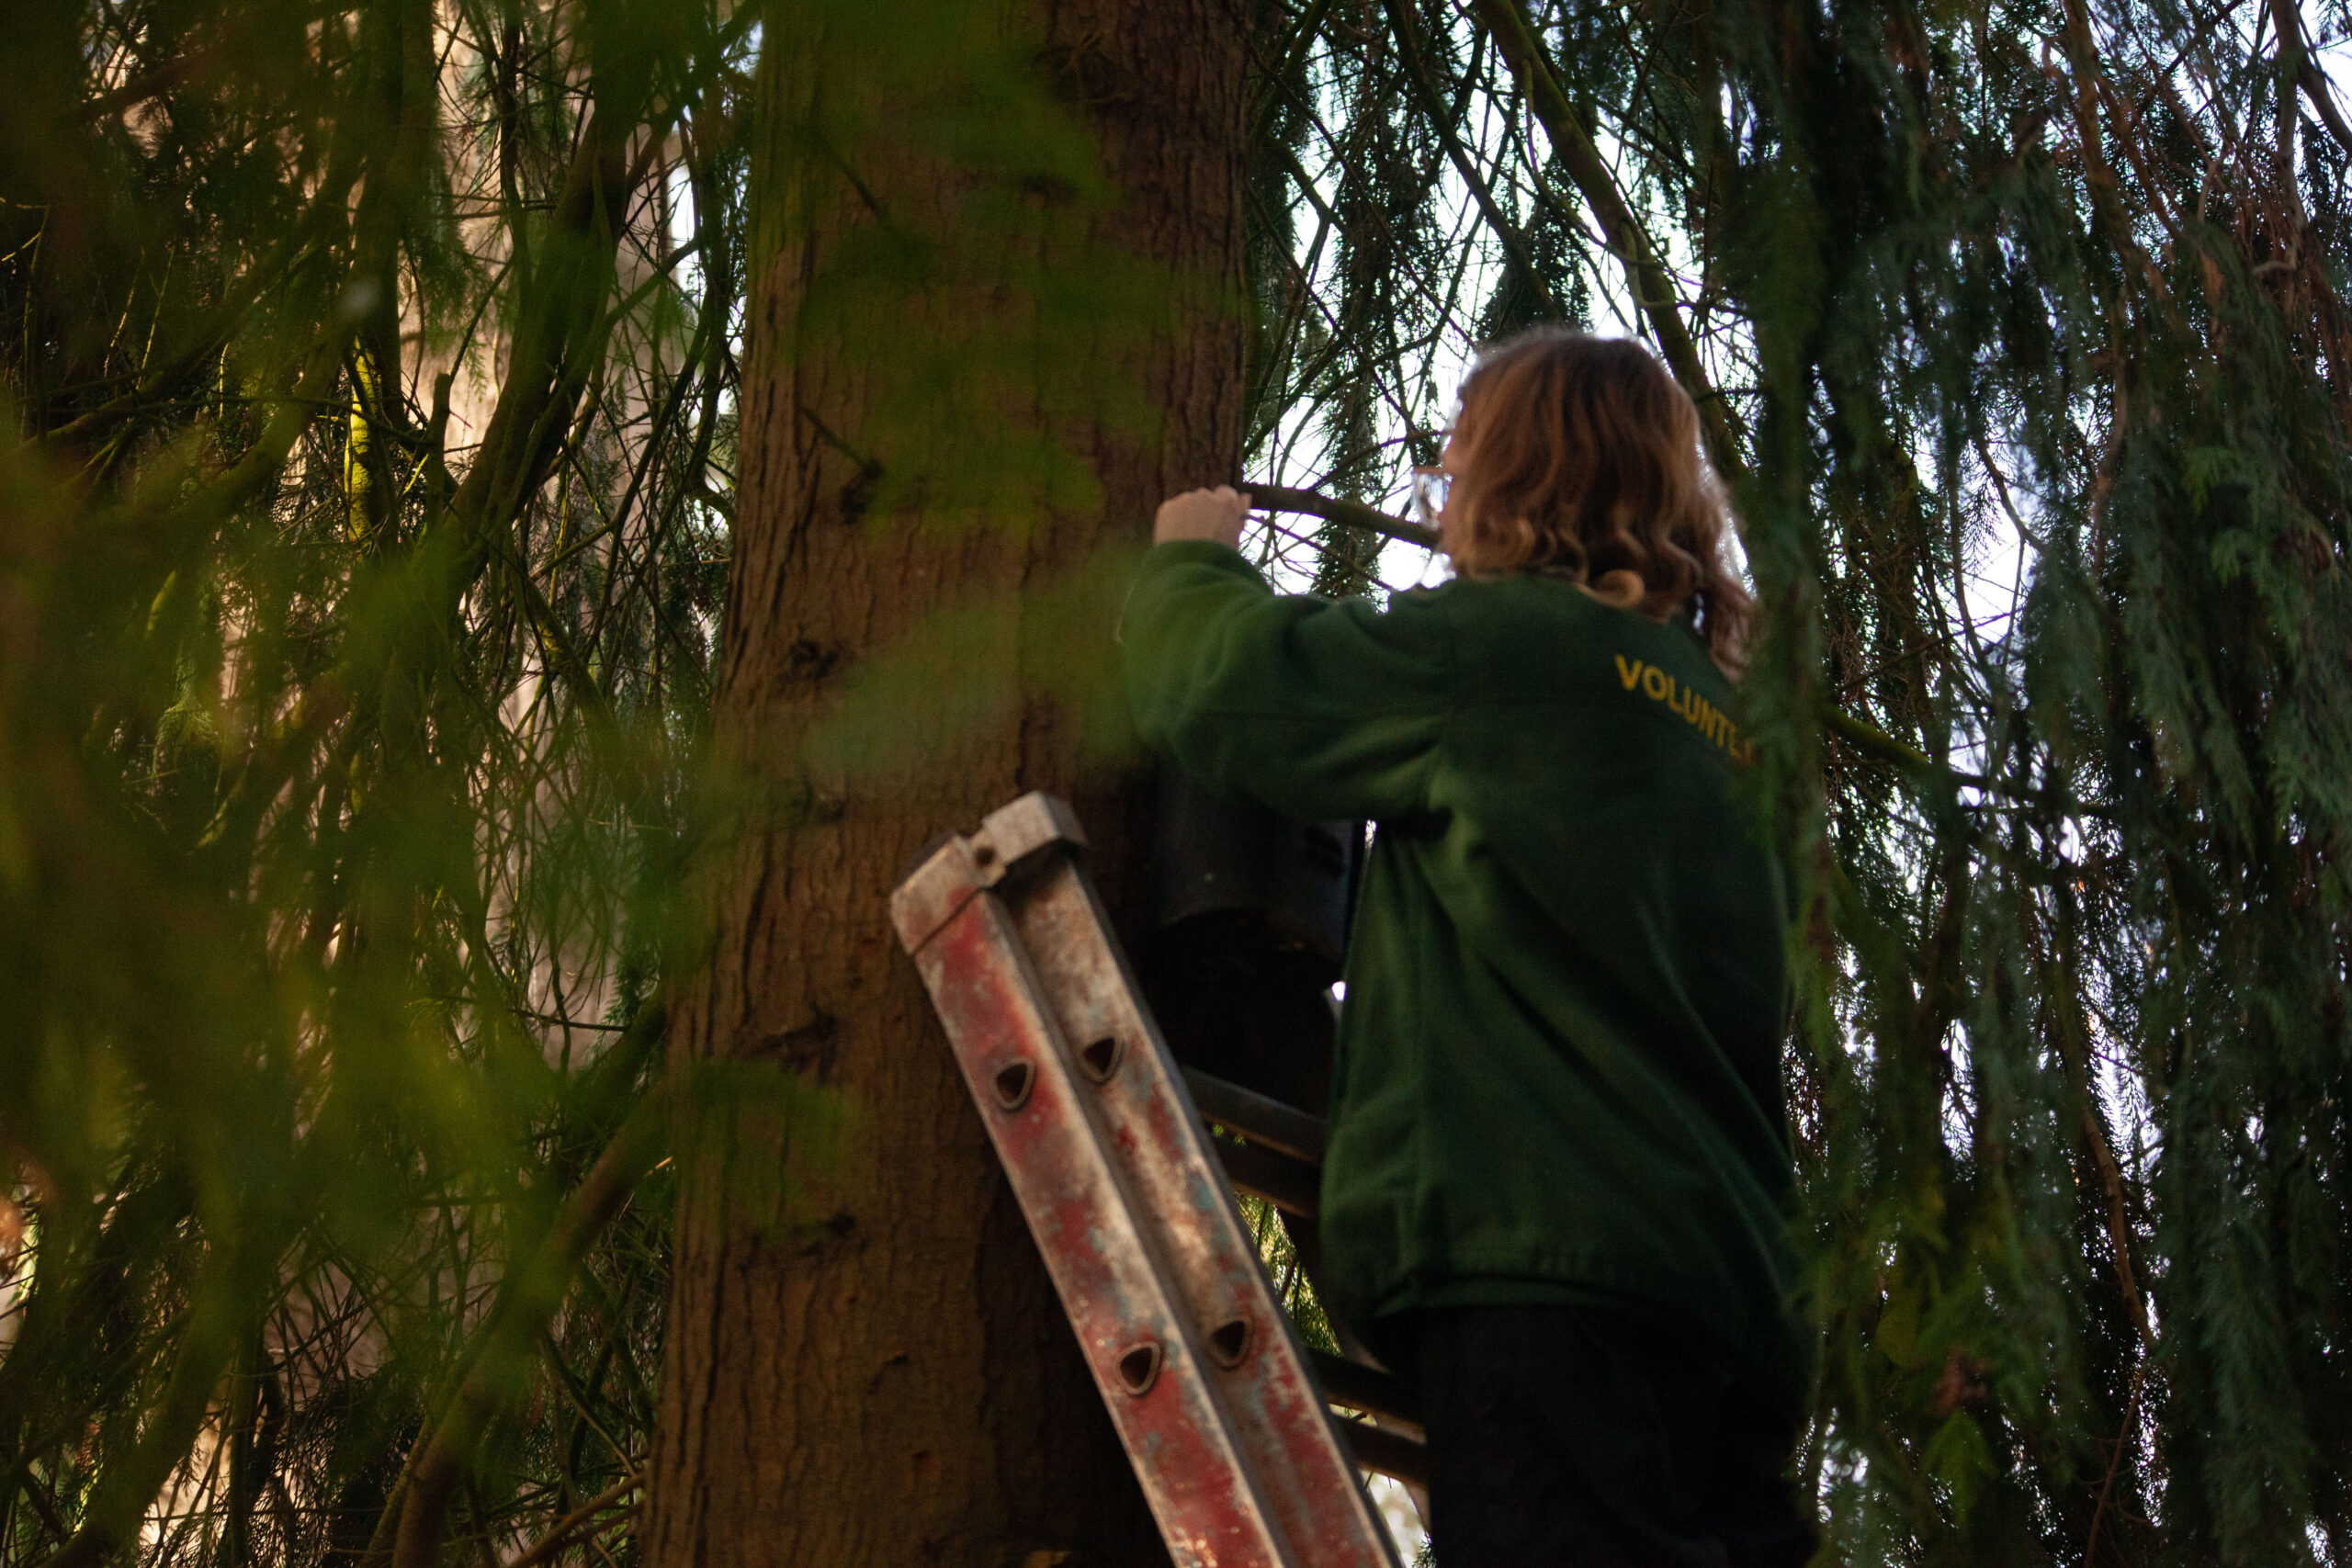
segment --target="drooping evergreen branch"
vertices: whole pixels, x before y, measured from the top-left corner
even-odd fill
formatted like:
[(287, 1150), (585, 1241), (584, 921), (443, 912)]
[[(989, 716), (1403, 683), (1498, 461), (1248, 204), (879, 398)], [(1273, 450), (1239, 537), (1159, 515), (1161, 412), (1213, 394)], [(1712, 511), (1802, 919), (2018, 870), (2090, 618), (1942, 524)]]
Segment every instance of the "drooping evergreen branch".
[(2347, 126), (2341, 109), (2326, 79), (2307, 58), (2298, 64), (2297, 81), (2330, 134), (2346, 152), (2352, 153), (2352, 126)]
[(573, 409), (593, 375), (609, 321), (605, 306), (624, 228), (621, 217), (648, 162), (628, 154), (639, 131), (634, 113), (594, 118), (586, 128), (551, 217), (552, 238), (543, 245), (537, 268), (524, 292), (509, 367), (477, 457), (450, 502), (450, 514), (475, 534), (513, 512), (533, 492), (558, 458)]
[(183, 1324), (169, 1378), (153, 1410), (123, 1455), (106, 1470), (86, 1504), (81, 1524), (40, 1568), (96, 1568), (135, 1540), (142, 1518), (195, 1442), (212, 1407), (220, 1378), (248, 1331), (239, 1309), (247, 1292), (239, 1274), (274, 1264), (273, 1246), (281, 1239), (261, 1214), (254, 1214), (251, 1234), (227, 1241), (214, 1253), (209, 1277), (198, 1287), (195, 1303)]
[(667, 1140), (668, 1096), (658, 1089), (637, 1106), (581, 1181), (533, 1255), (509, 1272), (484, 1327), (469, 1372), (421, 1447), (399, 1501), (399, 1520), (390, 1568), (432, 1568), (439, 1551), (448, 1507), (492, 1419), (514, 1401), (514, 1369), (562, 1303), (583, 1258), (653, 1166)]
[(1679, 291), (1555, 76), (1519, 0), (1474, 0), (1475, 11), (1526, 87), (1530, 104), (1558, 157), (1589, 207), (1608, 243), (1622, 262), (1635, 305), (1650, 326), (1667, 363), (1699, 410), (1711, 463), (1728, 480), (1736, 479), (1747, 466), (1727, 405), (1713, 388), (1679, 312)]
[(644, 1486), (645, 1472), (639, 1469), (565, 1516), (538, 1540), (504, 1564), (502, 1568), (537, 1568), (538, 1564), (554, 1560), (573, 1544), (583, 1530), (617, 1502)]
[(1555, 319), (1566, 321), (1567, 312), (1537, 266), (1532, 250), (1520, 226), (1504, 212), (1465, 147), (1439, 93), (1407, 0), (1384, 0), (1390, 26), (1397, 38), (1406, 80), (1423, 114), (1489, 228), (1526, 280), (1540, 295), (1545, 310)]
[[(510, 291), (501, 234), (547, 233), (596, 74), (578, 70), (577, 32), (593, 11), (616, 59), (662, 73), (680, 20), (713, 49), (663, 85), (723, 98), (751, 7), (722, 26), (707, 5), (482, 6), (362, 0), (306, 38), (271, 0), (214, 6), (199, 38), (168, 3), (51, 9), (62, 48), (34, 52), (40, 138), (0, 110), (0, 279), (13, 329), (0, 354), (10, 404), (46, 447), (14, 451), (0, 571), (43, 609), (13, 624), (0, 694), (0, 855), (13, 891), (0, 944), (15, 992), (50, 1021), (43, 1081), (83, 1085), (65, 1106), (19, 1075), (0, 1094), (7, 1140), (61, 1183), (39, 1244), (17, 1259), (40, 1281), (28, 1324), (0, 1298), (0, 1338), (47, 1340), (57, 1290), (75, 1279), (62, 1214), (109, 1212), (153, 1170), (224, 1195), (274, 1157), (309, 1159), (317, 1186), (277, 1190), (297, 1212), (296, 1244), (246, 1269), (215, 1205), (163, 1238), (101, 1227), (126, 1247), (98, 1348), (0, 1361), (0, 1556), (120, 1550), (174, 1562), (230, 1548), (240, 1566), (326, 1552), (380, 1477), (438, 1339), (471, 1322), (472, 1256), (523, 1205), (498, 1180), (563, 1138), (573, 1027), (626, 1010), (657, 976), (634, 856), (662, 857), (693, 742), (712, 589), (707, 474), (732, 466), (730, 420), (712, 394), (645, 429), (668, 378), (663, 320), (690, 255), (714, 286), (709, 364), (726, 367), (730, 303), (708, 261), (740, 201), (740, 161), (700, 186), (694, 234), (642, 205), (596, 216), (628, 288), (561, 301), (596, 322), (596, 339), (535, 425), (598, 501), (618, 457), (641, 481), (602, 566), (562, 549), (579, 497), (526, 474), (452, 614), (417, 614), (445, 581), (451, 499), (483, 454), (443, 442), (502, 389), (527, 285)], [(244, 976), (302, 1026), (306, 1109), (273, 1126), (261, 1113), (292, 1074), (288, 1050), (196, 985), (143, 985), (140, 967), (181, 952), (194, 976)], [(556, 1337), (614, 1371), (595, 1419), (628, 1433), (657, 1292), (623, 1292), (626, 1309), (559, 1323)], [(558, 1451), (468, 1497), (481, 1530), (532, 1538), (548, 1498), (606, 1487), (597, 1456)], [(493, 191), (472, 164), (464, 23), (498, 42), (510, 128)], [(85, 943), (68, 889), (111, 885), (96, 868), (159, 873), (121, 898), (109, 941)], [(661, 1217), (639, 1213), (602, 1233), (599, 1257), (652, 1269)], [(642, 190), (674, 155), (658, 132), (628, 144)], [(16, 809), (24, 766), (50, 780), (31, 818)], [(643, 1062), (595, 1034), (598, 1066), (634, 1072)], [(209, 48), (220, 69), (141, 73)], [(119, 107), (103, 94), (124, 80), (161, 95)], [(271, 1508), (272, 1493), (327, 1500), (311, 1513)], [(576, 276), (524, 266), (562, 296)], [(74, 170), (34, 192), (27, 168)]]

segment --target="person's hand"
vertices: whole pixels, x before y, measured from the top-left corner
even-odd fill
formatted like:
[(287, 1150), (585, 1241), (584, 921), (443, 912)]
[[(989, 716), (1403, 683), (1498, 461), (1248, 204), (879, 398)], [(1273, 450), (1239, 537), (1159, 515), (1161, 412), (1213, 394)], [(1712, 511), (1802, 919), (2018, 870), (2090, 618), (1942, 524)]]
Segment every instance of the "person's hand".
[(1154, 544), (1183, 540), (1209, 540), (1238, 547), (1250, 504), (1250, 495), (1225, 485), (1213, 489), (1193, 490), (1162, 502), (1155, 517)]

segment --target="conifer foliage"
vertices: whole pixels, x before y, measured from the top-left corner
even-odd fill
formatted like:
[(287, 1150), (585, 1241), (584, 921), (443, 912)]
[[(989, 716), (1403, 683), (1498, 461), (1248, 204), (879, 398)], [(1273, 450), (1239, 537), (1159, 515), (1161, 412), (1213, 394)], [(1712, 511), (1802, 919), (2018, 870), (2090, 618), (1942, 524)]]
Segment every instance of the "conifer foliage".
[[(1366, 536), (1438, 446), (1469, 345), (1540, 320), (1644, 337), (1698, 398), (1767, 616), (1743, 695), (1757, 807), (1792, 866), (1800, 987), (1789, 1054), (1821, 1376), (1801, 1460), (1840, 1561), (1934, 1563), (2352, 1563), (2352, 1063), (2344, 995), (2352, 890), (2352, 604), (2347, 598), (2352, 115), (2328, 73), (2345, 7), (2150, 0), (1254, 0), (1244, 475), (1298, 491), (1261, 542), (1327, 592), (1373, 591), (1418, 569)], [(760, 11), (707, 0), (59, 0), (13, 12), (0, 151), (0, 1560), (23, 1562), (628, 1559), (658, 1358), (668, 1216), (659, 1051), (681, 876), (718, 789), (701, 757), (728, 561), (746, 248), (744, 155)]]
[(0, 965), (10, 999), (0, 1098), (0, 1556), (11, 1562), (435, 1561), (608, 1531), (633, 1500), (650, 1412), (664, 1218), (660, 1100), (645, 1095), (661, 1033), (663, 924), (681, 852), (725, 554), (747, 17), (687, 4), (113, 0), (12, 8), (0, 160), (0, 375), (8, 411), (0, 486)]
[[(1549, 316), (1644, 335), (1710, 413), (1709, 453), (1731, 487), (1769, 624), (1744, 695), (1763, 751), (1756, 785), (1798, 873), (1802, 995), (1792, 1050), (1812, 1303), (1826, 1328), (1819, 1400), (1803, 1459), (1841, 1556), (1862, 1562), (2342, 1562), (2346, 1559), (2346, 1288), (2345, 792), (2352, 769), (2345, 587), (2344, 180), (2352, 138), (2322, 62), (2340, 14), (2177, 5), (1883, 6), (1677, 3), (1537, 8), (1487, 1), (1301, 17), (1330, 30), (1330, 54), (1270, 45), (1269, 59), (1327, 59), (1337, 123), (1306, 130), (1289, 156), (1344, 185), (1420, 152), (1419, 183), (1392, 184), (1380, 231), (1448, 310), (1433, 338)], [(1389, 398), (1395, 431), (1430, 439), (1419, 362), (1367, 355), (1337, 375)], [(1351, 292), (1391, 289), (1380, 269), (1348, 254), (1321, 321), (1344, 342)], [(1453, 290), (1460, 240), (1412, 247), (1450, 215), (1485, 258), (1486, 299)], [(1296, 330), (1261, 353), (1272, 364), (1315, 337)], [(1419, 290), (1385, 299), (1411, 321)]]

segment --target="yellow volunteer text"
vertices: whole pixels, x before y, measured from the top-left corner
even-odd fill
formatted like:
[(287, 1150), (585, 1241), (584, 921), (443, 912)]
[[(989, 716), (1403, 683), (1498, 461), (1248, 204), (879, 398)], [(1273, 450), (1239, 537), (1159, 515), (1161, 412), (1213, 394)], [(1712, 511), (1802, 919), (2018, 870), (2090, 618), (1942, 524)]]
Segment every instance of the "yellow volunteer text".
[(1752, 755), (1753, 745), (1743, 740), (1736, 724), (1692, 689), (1678, 683), (1672, 676), (1659, 668), (1619, 655), (1613, 657), (1622, 685), (1629, 692), (1638, 688), (1646, 698), (1662, 703), (1724, 750), (1735, 761), (1747, 762)]

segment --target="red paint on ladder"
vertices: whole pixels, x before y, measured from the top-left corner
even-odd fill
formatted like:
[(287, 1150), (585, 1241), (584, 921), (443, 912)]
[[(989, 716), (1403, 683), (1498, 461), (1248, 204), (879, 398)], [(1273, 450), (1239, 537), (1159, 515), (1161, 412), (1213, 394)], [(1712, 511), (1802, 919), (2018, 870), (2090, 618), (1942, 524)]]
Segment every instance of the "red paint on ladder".
[(1235, 1320), (1249, 1324), (1245, 1354), (1209, 1374), (1232, 1419), (1235, 1440), (1300, 1568), (1387, 1568), (1393, 1562), (1388, 1535), (1363, 1493), (1354, 1465), (1329, 1429), (1330, 1417), (1267, 1279), (1255, 1245), (1170, 1055), (1081, 869), (1066, 855), (1025, 886), (1011, 905), (1025, 952), (1037, 970), (1067, 1041), (1109, 1036), (1124, 1043), (1116, 1072), (1095, 1091), (1094, 1111), (1132, 1190), (1148, 1198), (1137, 1208), (1200, 1337)]
[(1032, 795), (992, 815), (978, 836), (947, 841), (893, 896), (893, 917), (930, 989), (967, 1083), (1168, 1543), (1182, 1565), (1284, 1564), (1288, 1568), (1396, 1568), (1393, 1548), (1340, 1441), (1178, 1072), (1145, 1008), (1073, 848), (1083, 841), (1066, 807)]
[[(1238, 1456), (1176, 1307), (1157, 1276), (1114, 1174), (1086, 1127), (1080, 1084), (1023, 976), (1026, 968), (999, 901), (985, 894), (968, 900), (916, 955), (971, 1089), (1117, 1428), (1138, 1470), (1156, 1517), (1178, 1563), (1204, 1568), (1284, 1568), (1288, 1562)], [(1002, 1110), (992, 1089), (997, 1072), (1017, 1060), (1030, 1063), (1035, 1077), (1018, 1110)], [(1131, 1393), (1120, 1374), (1121, 1359), (1147, 1344), (1159, 1348), (1159, 1362), (1142, 1393)]]

